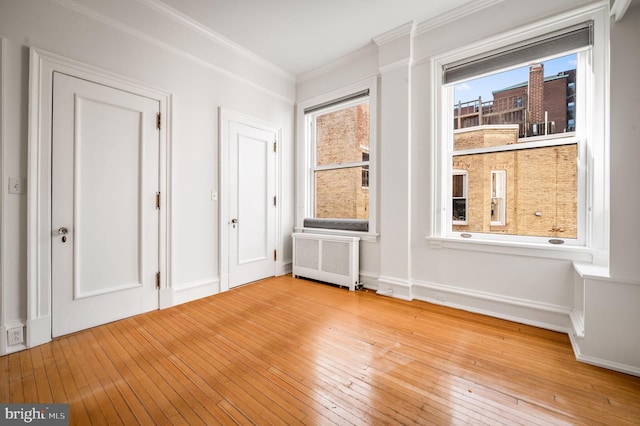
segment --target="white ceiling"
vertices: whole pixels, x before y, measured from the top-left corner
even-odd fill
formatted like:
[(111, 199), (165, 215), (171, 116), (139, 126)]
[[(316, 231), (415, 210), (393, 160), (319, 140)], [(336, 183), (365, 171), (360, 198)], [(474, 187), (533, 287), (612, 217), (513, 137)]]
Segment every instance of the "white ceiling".
[(247, 49), (294, 75), (303, 74), (361, 48), (371, 42), (372, 38), (411, 21), (419, 23), (461, 6), (479, 0), (161, 0), (166, 4), (222, 36)]

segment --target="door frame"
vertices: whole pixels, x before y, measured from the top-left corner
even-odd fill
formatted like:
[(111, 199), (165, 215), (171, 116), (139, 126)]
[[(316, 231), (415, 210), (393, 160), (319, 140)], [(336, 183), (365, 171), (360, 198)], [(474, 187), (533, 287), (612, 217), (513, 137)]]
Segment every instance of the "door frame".
[(159, 269), (162, 278), (159, 293), (159, 309), (172, 305), (170, 275), (170, 183), (170, 131), (171, 95), (167, 92), (86, 64), (35, 48), (30, 48), (29, 82), (27, 193), (27, 322), (26, 345), (31, 347), (52, 341), (51, 311), (52, 291), (51, 268), (51, 210), (52, 206), (51, 191), (51, 169), (53, 72), (59, 72), (159, 101), (163, 124), (160, 131), (159, 164), (159, 190), (163, 196), (159, 214)]
[(260, 119), (219, 106), (219, 154), (218, 158), (219, 176), (219, 245), (218, 268), (220, 276), (220, 292), (229, 291), (229, 232), (228, 227), (230, 220), (228, 212), (229, 204), (229, 185), (230, 179), (228, 162), (229, 152), (229, 130), (231, 122), (236, 122), (263, 130), (275, 133), (277, 147), (275, 161), (275, 179), (274, 186), (277, 199), (275, 217), (274, 242), (277, 255), (274, 267), (274, 275), (281, 275), (283, 269), (281, 227), (282, 210), (281, 189), (281, 175), (282, 135), (283, 128), (281, 125)]

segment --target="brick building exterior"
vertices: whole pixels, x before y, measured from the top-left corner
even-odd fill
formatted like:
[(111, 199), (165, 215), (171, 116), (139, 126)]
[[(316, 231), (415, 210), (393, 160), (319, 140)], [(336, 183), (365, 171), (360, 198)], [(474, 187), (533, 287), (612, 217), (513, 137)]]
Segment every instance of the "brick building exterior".
[(575, 88), (576, 76), (575, 69), (561, 72), (553, 76), (544, 77), (544, 64), (532, 64), (529, 70), (529, 80), (513, 86), (494, 91), (492, 100), (479, 99), (458, 104), (454, 109), (454, 129), (459, 129), (485, 125), (519, 124), (519, 137), (523, 137), (565, 132), (576, 130), (573, 120), (575, 109)]
[[(368, 161), (369, 151), (369, 106), (367, 102), (358, 105), (318, 116), (316, 120), (316, 166), (323, 166)], [(315, 218), (368, 219), (369, 194), (368, 181), (368, 167), (357, 166), (357, 167), (340, 168), (315, 172)]]
[[(473, 232), (565, 238), (577, 238), (577, 146), (573, 144), (566, 145), (496, 152), (453, 156), (453, 169), (466, 172), (467, 180), (466, 209), (466, 225), (454, 224), (452, 229), (456, 232)], [(517, 144), (519, 128), (516, 124), (511, 126), (483, 126), (471, 129), (457, 130), (454, 135), (454, 150), (459, 150)], [(492, 217), (492, 171), (504, 171), (505, 181), (504, 198), (504, 224), (496, 225)]]

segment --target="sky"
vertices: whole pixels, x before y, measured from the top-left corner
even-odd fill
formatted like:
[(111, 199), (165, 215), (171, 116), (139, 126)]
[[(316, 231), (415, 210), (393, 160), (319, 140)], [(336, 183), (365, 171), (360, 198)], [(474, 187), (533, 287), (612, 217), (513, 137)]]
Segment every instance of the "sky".
[[(454, 95), (455, 103), (476, 100), (481, 95), (483, 102), (493, 99), (492, 91), (506, 88), (521, 83), (527, 82), (528, 78), (528, 66), (523, 66), (512, 70), (494, 74), (484, 77), (456, 84), (454, 87)], [(560, 72), (576, 68), (576, 54), (572, 54), (543, 62), (544, 66), (544, 77), (556, 75)]]

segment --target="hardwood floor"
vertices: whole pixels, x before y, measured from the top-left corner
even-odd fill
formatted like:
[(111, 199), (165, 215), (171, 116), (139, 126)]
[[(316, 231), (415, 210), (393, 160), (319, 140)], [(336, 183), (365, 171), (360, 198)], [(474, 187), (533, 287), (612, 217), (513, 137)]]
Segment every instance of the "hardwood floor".
[(497, 425), (568, 424), (609, 425), (640, 424), (640, 378), (576, 362), (567, 335), (421, 302), (404, 302), (365, 291), (354, 292), (308, 281), (282, 277), (257, 282), (208, 298), (101, 326), (56, 339), (48, 344), (0, 358), (0, 402), (69, 402), (71, 424), (92, 425), (111, 424), (373, 424), (478, 424)]

